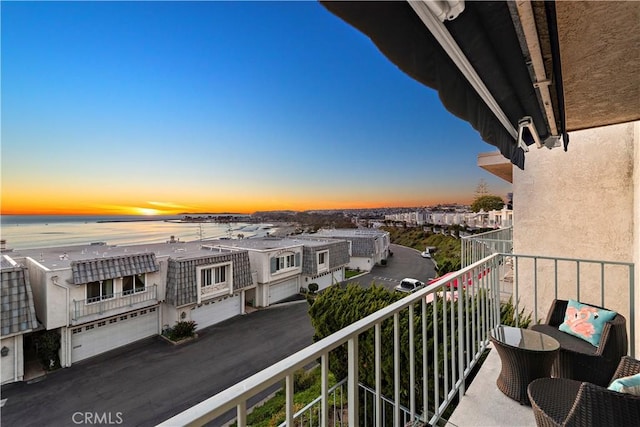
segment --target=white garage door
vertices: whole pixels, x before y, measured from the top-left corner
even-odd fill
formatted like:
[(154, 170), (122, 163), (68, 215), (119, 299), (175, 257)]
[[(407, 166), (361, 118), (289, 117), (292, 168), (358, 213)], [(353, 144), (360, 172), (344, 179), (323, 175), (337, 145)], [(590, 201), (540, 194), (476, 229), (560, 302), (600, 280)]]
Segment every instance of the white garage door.
[(298, 282), (298, 278), (297, 277), (281, 283), (269, 286), (269, 305), (287, 298), (299, 293)]
[(158, 334), (159, 324), (158, 318), (159, 312), (159, 307), (151, 307), (142, 310), (138, 310), (107, 319), (73, 328), (71, 332), (72, 353), (71, 358), (72, 363), (103, 353), (147, 337)]
[(240, 293), (219, 300), (217, 299), (205, 302), (200, 306), (194, 308), (191, 312), (191, 319), (197, 323), (197, 329), (201, 329), (223, 321), (235, 316), (241, 314), (241, 302)]

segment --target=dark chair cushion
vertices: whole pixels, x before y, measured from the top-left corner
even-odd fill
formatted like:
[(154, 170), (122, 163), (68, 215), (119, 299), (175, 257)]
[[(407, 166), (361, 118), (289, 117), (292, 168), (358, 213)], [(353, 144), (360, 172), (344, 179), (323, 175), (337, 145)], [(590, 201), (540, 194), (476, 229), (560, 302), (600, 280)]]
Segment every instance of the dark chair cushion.
[(548, 335), (556, 339), (560, 344), (561, 348), (574, 352), (591, 355), (596, 355), (597, 348), (584, 340), (559, 330), (557, 327), (540, 323), (539, 325), (533, 325), (531, 329)]

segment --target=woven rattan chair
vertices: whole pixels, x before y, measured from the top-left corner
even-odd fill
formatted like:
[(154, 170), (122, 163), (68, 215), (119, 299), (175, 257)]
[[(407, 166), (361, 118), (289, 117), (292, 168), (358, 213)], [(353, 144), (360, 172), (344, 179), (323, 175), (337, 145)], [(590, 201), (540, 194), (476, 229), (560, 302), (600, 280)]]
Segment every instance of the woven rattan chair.
[[(640, 422), (640, 396), (616, 392), (594, 384), (561, 378), (544, 378), (534, 380), (528, 387), (528, 393), (537, 426), (596, 426), (619, 427), (637, 426)], [(611, 380), (640, 373), (640, 361), (626, 356), (621, 360)]]
[(552, 376), (589, 382), (601, 386), (607, 386), (622, 356), (626, 355), (628, 350), (628, 342), (625, 317), (619, 314), (604, 326), (598, 348), (592, 345), (584, 340), (559, 330), (558, 327), (563, 323), (568, 302), (564, 300), (554, 300), (550, 309), (545, 324), (532, 325), (531, 329), (554, 337), (560, 344), (560, 351), (553, 365)]

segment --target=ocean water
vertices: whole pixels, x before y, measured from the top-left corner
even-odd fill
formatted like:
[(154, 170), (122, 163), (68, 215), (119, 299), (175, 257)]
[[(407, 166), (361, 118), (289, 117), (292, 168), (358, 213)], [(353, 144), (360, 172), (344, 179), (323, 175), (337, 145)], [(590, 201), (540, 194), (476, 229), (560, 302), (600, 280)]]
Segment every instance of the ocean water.
[(232, 223), (228, 224), (214, 223), (186, 223), (174, 222), (181, 218), (177, 216), (158, 216), (150, 217), (128, 216), (51, 216), (29, 215), (1, 215), (0, 220), (0, 238), (6, 241), (6, 247), (16, 249), (39, 248), (83, 244), (94, 242), (105, 242), (111, 245), (122, 245), (166, 242), (172, 236), (182, 241), (190, 241), (225, 237), (236, 238), (240, 233), (246, 237), (261, 236), (275, 230), (271, 224)]

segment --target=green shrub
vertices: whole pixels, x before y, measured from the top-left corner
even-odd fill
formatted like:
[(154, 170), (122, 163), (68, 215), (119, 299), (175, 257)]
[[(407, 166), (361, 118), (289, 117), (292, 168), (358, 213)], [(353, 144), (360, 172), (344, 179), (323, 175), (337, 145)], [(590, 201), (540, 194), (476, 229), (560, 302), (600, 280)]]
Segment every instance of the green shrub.
[(57, 331), (52, 330), (50, 331), (45, 331), (39, 334), (36, 339), (37, 356), (42, 366), (45, 370), (53, 370), (61, 368), (59, 356), (60, 343), (61, 339)]
[(501, 324), (509, 326), (517, 326), (521, 328), (526, 328), (530, 325), (532, 318), (532, 314), (530, 313), (527, 315), (524, 314), (524, 308), (518, 312), (516, 317), (516, 310), (511, 297), (509, 297), (509, 300), (501, 303)]
[(319, 287), (319, 286), (317, 283), (313, 282), (308, 285), (308, 289), (310, 293), (314, 294), (318, 291)]
[(173, 341), (177, 341), (182, 339), (189, 338), (195, 336), (195, 331), (198, 324), (194, 321), (177, 321), (173, 328), (166, 329), (165, 335)]
[(300, 369), (294, 372), (294, 389), (296, 392), (308, 389), (310, 387), (313, 385), (316, 378), (313, 371), (308, 372), (304, 369)]

